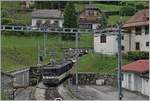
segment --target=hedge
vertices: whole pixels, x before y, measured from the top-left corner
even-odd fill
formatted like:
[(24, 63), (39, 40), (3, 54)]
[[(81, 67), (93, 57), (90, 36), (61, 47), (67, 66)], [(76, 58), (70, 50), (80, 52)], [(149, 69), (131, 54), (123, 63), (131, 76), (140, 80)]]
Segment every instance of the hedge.
[(139, 51), (131, 51), (133, 52), (128, 52), (127, 54), (127, 58), (130, 60), (134, 60), (145, 59), (149, 59), (149, 52)]

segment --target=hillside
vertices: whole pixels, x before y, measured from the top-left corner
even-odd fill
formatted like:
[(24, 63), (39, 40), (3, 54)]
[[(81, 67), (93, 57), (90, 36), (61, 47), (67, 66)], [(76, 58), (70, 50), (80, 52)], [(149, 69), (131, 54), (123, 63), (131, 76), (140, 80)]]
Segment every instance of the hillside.
[[(26, 25), (31, 25), (31, 21), (32, 17), (31, 16), (31, 12), (20, 12), (16, 13), (12, 13), (10, 16), (10, 14), (5, 17), (7, 18), (12, 22), (9, 22), (13, 24)], [(95, 5), (101, 10), (105, 12), (118, 11), (119, 11), (122, 6), (121, 5), (117, 5), (107, 4), (96, 3)], [(20, 1), (7, 2), (9, 1), (2, 1), (2, 6), (1, 8), (5, 10), (8, 9), (6, 10), (10, 9), (10, 2), (11, 4), (11, 8), (16, 9), (20, 9), (21, 7), (20, 3), (18, 2)], [(119, 16), (120, 15), (111, 15), (113, 16), (109, 16), (107, 20), (108, 24), (109, 25), (113, 25), (117, 23)], [(85, 6), (85, 4), (75, 4), (76, 10), (78, 12), (82, 10)], [(125, 16), (124, 18), (123, 16), (123, 21), (127, 21), (129, 17), (130, 16)]]
[[(42, 49), (43, 46), (43, 36), (37, 36), (39, 37), (33, 36), (19, 36), (11, 35), (13, 36), (2, 35), (2, 69), (10, 71), (11, 70), (24, 66), (35, 64), (37, 64), (38, 48), (38, 42), (40, 45)], [(48, 42), (47, 42), (49, 49), (48, 48), (49, 52), (54, 49), (57, 52), (62, 52), (62, 48), (73, 47), (75, 47), (75, 41), (65, 41), (61, 40), (61, 36), (57, 35), (52, 35), (48, 36)], [(80, 39), (79, 46), (80, 47), (92, 47), (93, 43), (93, 39), (92, 36), (86, 35), (82, 35)], [(56, 55), (56, 59), (61, 59), (63, 55), (62, 53)], [(50, 57), (45, 59), (45, 62), (48, 62), (50, 58)], [(2, 33), (3, 35), (3, 32)]]

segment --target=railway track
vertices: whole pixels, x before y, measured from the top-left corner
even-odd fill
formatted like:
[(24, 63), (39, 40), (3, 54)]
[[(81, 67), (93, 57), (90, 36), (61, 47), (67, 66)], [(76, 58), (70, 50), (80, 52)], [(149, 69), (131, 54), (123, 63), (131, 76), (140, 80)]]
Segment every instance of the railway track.
[(38, 100), (56, 100), (54, 99), (59, 98), (63, 99), (63, 96), (62, 98), (58, 91), (58, 87), (48, 87), (43, 84), (43, 82), (41, 82), (36, 86), (35, 95), (35, 99)]

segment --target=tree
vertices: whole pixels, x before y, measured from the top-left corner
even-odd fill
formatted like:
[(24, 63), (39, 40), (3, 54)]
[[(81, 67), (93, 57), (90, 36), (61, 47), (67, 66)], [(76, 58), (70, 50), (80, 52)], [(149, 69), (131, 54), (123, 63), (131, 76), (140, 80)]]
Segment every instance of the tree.
[(121, 7), (120, 11), (120, 15), (125, 16), (130, 16), (134, 15), (134, 14), (136, 11), (135, 7), (127, 5), (128, 6), (125, 6)]
[(99, 27), (101, 28), (105, 28), (107, 25), (107, 18), (105, 14), (103, 12), (101, 18), (99, 18), (101, 26)]
[(72, 2), (68, 2), (66, 6), (65, 5), (64, 18), (64, 22), (63, 26), (67, 28), (76, 28), (77, 26), (77, 18), (75, 8), (73, 3)]

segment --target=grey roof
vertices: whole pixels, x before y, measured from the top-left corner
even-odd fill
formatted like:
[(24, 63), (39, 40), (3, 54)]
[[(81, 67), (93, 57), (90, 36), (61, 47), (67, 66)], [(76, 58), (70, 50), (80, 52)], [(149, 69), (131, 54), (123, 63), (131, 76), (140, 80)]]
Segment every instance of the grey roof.
[(63, 18), (63, 12), (57, 9), (47, 9), (43, 10), (37, 10), (32, 12), (32, 17), (35, 18)]
[(59, 68), (63, 67), (71, 62), (72, 61), (61, 61), (61, 62), (52, 66), (53, 65), (46, 65), (42, 67), (45, 69), (61, 69)]

